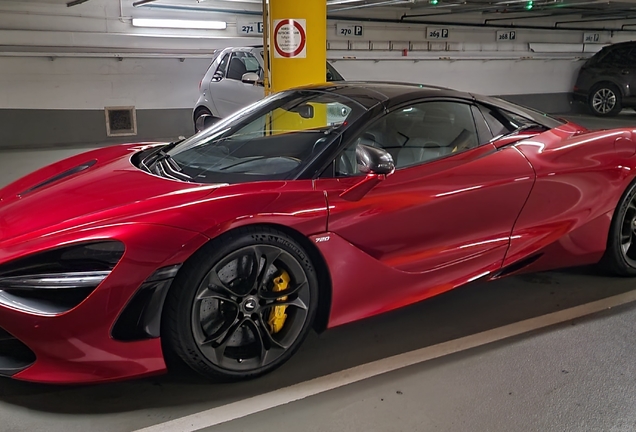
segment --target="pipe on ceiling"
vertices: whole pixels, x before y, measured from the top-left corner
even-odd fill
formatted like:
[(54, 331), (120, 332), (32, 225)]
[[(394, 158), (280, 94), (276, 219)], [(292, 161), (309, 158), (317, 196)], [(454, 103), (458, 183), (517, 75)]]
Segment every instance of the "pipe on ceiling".
[(67, 7), (72, 7), (86, 2), (90, 0), (73, 0), (75, 1), (71, 1), (66, 4)]
[[(561, 27), (508, 24), (468, 23), (464, 23), (441, 21), (411, 20), (406, 20), (404, 16), (398, 19), (378, 18), (366, 18), (346, 16), (336, 16), (327, 14), (327, 20), (352, 21), (385, 24), (398, 24), (448, 26), (475, 28), (512, 29), (541, 30), (576, 31), (581, 32), (594, 31), (617, 32), (632, 32), (635, 30), (627, 30), (623, 28), (589, 27)], [(256, 11), (236, 10), (215, 8), (191, 7), (154, 4), (145, 7), (151, 8), (169, 10), (192, 11), (223, 13), (227, 13), (239, 15), (262, 16), (262, 11)], [(142, 3), (140, 6), (155, 2), (157, 0), (140, 0), (136, 3)]]
[(133, 8), (134, 7), (137, 7), (157, 1), (158, 0), (140, 0), (132, 3)]
[[(525, 14), (524, 16), (512, 17), (505, 17), (489, 18), (484, 21), (485, 24), (494, 21), (516, 21), (529, 19), (553, 17), (575, 15), (579, 15), (583, 18), (590, 14), (590, 9), (585, 8), (574, 8), (576, 9), (565, 12), (557, 13), (546, 13), (539, 15), (533, 15)], [(594, 14), (594, 20), (602, 21), (604, 16), (614, 17), (618, 13), (634, 13), (633, 10), (618, 10), (614, 11)]]
[(560, 27), (505, 24), (466, 23), (451, 22), (443, 21), (410, 20), (396, 19), (370, 18), (331, 16), (327, 16), (330, 20), (353, 21), (392, 24), (414, 24), (457, 27), (487, 28), (500, 29), (516, 29), (539, 30), (574, 31), (582, 32), (595, 31), (615, 32), (630, 31), (619, 28), (578, 27)]
[[(512, 0), (510, 1), (502, 1), (495, 3), (490, 3), (486, 6), (482, 5), (477, 6), (476, 3), (471, 3), (466, 1), (455, 3), (443, 3), (432, 7), (427, 5), (427, 9), (434, 9), (458, 7), (458, 9), (453, 9), (451, 13), (463, 14), (477, 12), (485, 12), (503, 10), (509, 13), (528, 13), (523, 4), (528, 0)], [(533, 13), (544, 12), (548, 10), (563, 10), (567, 9), (567, 12), (552, 14), (557, 15), (575, 14), (581, 11), (589, 11), (590, 9), (579, 6), (586, 6), (599, 4), (599, 0), (588, 0), (572, 3), (560, 3), (556, 5), (552, 2), (543, 0), (540, 4), (537, 0), (534, 4)], [(402, 18), (409, 18), (427, 16), (431, 16), (431, 13), (421, 14), (411, 14), (405, 13)], [(506, 10), (511, 3), (515, 3), (514, 10)], [(423, 8), (425, 6), (415, 6), (413, 9)]]
[(585, 19), (572, 20), (562, 21), (555, 22), (555, 27), (557, 27), (561, 24), (576, 23), (590, 22), (605, 21), (616, 21), (625, 20), (636, 19), (636, 15), (622, 15), (620, 16), (615, 16), (606, 18), (600, 17), (591, 18)]
[(333, 12), (337, 12), (341, 11), (359, 9), (371, 7), (396, 5), (413, 4), (413, 0), (383, 0), (370, 3), (366, 3), (359, 5), (349, 6), (337, 9), (332, 9)]

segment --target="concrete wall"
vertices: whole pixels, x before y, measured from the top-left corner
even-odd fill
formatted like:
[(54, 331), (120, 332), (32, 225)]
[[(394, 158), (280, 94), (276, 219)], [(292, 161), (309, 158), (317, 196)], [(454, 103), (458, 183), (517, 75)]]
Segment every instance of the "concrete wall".
[[(207, 3), (200, 3), (196, 12), (182, 10), (184, 6), (192, 6), (192, 1), (172, 0), (171, 10), (155, 7), (131, 8), (132, 0), (94, 0), (72, 8), (59, 4), (3, 0), (0, 7), (0, 148), (172, 139), (192, 132), (191, 112), (198, 97), (198, 85), (207, 68), (213, 50), (227, 46), (261, 43), (260, 37), (241, 37), (237, 31), (237, 22), (246, 17), (235, 13), (222, 14), (204, 11)], [(336, 33), (338, 19), (329, 21), (329, 57), (347, 79), (404, 81), (441, 85), (484, 94), (498, 95), (551, 112), (564, 112), (570, 108), (568, 97), (582, 60), (600, 47), (582, 44), (583, 32), (519, 30), (515, 43), (496, 43), (496, 28), (451, 27), (448, 41), (430, 41), (425, 37), (427, 25), (366, 23), (363, 38), (345, 38)], [(131, 27), (130, 17), (217, 19), (228, 22), (228, 30), (214, 31), (147, 29)], [(123, 138), (106, 138), (104, 110), (108, 106), (135, 106), (138, 114), (138, 136)], [(608, 43), (631, 38), (628, 34), (602, 33), (601, 42)], [(231, 1), (223, 6), (255, 12), (259, 5)], [(376, 10), (370, 13), (395, 18), (400, 16), (398, 12)], [(406, 58), (401, 54), (404, 48), (409, 49)], [(465, 20), (484, 18), (466, 16)]]
[[(192, 111), (198, 98), (198, 85), (209, 64), (209, 59), (160, 59), (58, 58), (53, 61), (45, 57), (0, 58), (0, 148), (15, 148), (122, 142), (133, 140), (170, 140), (193, 133)], [(387, 80), (423, 83), (446, 86), (484, 94), (502, 95), (549, 112), (564, 112), (569, 110), (568, 93), (572, 86), (578, 63), (567, 60), (531, 61), (500, 60), (496, 61), (418, 61), (395, 59), (379, 60), (338, 60), (333, 64), (349, 80)], [(104, 108), (110, 106), (133, 106), (137, 109), (138, 136), (110, 138), (106, 136)]]

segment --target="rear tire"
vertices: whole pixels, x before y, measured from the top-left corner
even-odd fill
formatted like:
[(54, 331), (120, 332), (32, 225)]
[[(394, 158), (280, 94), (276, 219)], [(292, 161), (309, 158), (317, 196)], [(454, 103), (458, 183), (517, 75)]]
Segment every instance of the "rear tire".
[(601, 263), (602, 267), (612, 274), (625, 277), (632, 277), (636, 276), (636, 183), (632, 183), (618, 205), (612, 221), (605, 255)]
[[(201, 132), (203, 130), (211, 126), (221, 119), (214, 117), (210, 110), (204, 107), (200, 107), (195, 111), (194, 120), (194, 127), (195, 133)], [(208, 116), (208, 120), (204, 122), (203, 120), (204, 116)]]
[(618, 115), (622, 110), (622, 93), (618, 87), (610, 83), (601, 83), (593, 87), (588, 100), (588, 107), (593, 114), (600, 117), (610, 117)]
[[(308, 255), (296, 241), (284, 233), (265, 227), (240, 229), (205, 246), (182, 267), (168, 295), (162, 321), (162, 333), (167, 347), (195, 371), (208, 378), (225, 381), (234, 381), (254, 378), (270, 372), (282, 365), (295, 353), (312, 327), (318, 306), (318, 278)], [(277, 311), (286, 315), (278, 327), (273, 326), (272, 320)], [(284, 277), (288, 282), (284, 291), (274, 289)], [(280, 312), (280, 305), (288, 305)]]

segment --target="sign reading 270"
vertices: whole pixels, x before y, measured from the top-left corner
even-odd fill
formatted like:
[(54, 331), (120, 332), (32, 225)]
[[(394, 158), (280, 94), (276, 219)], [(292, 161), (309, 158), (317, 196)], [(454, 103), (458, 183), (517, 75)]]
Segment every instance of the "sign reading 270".
[(274, 48), (274, 56), (277, 58), (306, 58), (307, 39), (306, 20), (302, 19), (285, 19), (274, 21), (274, 31), (273, 36)]

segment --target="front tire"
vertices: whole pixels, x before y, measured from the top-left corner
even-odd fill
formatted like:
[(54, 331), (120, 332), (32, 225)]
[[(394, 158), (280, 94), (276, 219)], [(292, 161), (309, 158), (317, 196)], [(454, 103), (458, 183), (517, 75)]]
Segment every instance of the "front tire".
[(617, 208), (611, 224), (606, 253), (601, 264), (607, 270), (613, 274), (626, 277), (632, 277), (636, 276), (636, 183), (633, 183), (628, 189)]
[(595, 86), (592, 90), (588, 102), (588, 106), (593, 114), (600, 117), (609, 117), (618, 115), (622, 110), (622, 95), (619, 88), (612, 84), (606, 83)]
[(194, 118), (194, 129), (196, 134), (207, 128), (217, 123), (220, 119), (214, 117), (212, 113), (206, 107), (201, 107), (196, 110)]
[(168, 295), (163, 320), (163, 333), (168, 347), (191, 368), (205, 377), (222, 381), (249, 379), (271, 372), (286, 362), (299, 347), (311, 329), (318, 305), (319, 286), (315, 270), (307, 254), (297, 242), (287, 235), (274, 229), (264, 228), (243, 228), (208, 244), (183, 266)]

